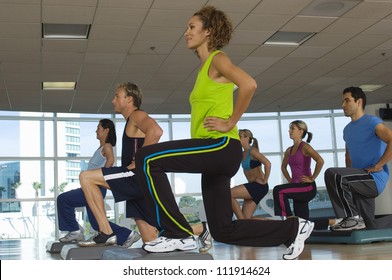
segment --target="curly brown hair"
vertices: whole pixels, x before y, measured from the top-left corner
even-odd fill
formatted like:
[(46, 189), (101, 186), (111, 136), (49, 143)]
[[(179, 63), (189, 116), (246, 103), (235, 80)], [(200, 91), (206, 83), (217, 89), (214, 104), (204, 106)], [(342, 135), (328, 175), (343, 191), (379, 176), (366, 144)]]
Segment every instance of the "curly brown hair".
[(203, 23), (203, 29), (208, 29), (210, 32), (210, 39), (208, 43), (208, 47), (209, 51), (219, 50), (228, 44), (232, 37), (233, 28), (230, 20), (223, 11), (221, 11), (212, 6), (205, 6), (195, 13), (194, 16), (198, 16)]

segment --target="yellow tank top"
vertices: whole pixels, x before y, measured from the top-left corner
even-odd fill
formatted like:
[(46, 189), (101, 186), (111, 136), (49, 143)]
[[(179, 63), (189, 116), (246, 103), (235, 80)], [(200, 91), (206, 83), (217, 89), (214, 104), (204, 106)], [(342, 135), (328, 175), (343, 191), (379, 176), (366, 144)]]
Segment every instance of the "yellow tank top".
[(191, 138), (220, 138), (225, 136), (236, 139), (239, 139), (237, 125), (231, 131), (224, 133), (216, 131), (209, 131), (203, 127), (203, 122), (206, 117), (211, 116), (217, 117), (228, 120), (233, 113), (233, 99), (234, 83), (219, 83), (209, 78), (208, 73), (213, 57), (221, 51), (217, 50), (210, 54), (199, 72), (193, 89), (190, 95), (189, 99), (191, 107)]

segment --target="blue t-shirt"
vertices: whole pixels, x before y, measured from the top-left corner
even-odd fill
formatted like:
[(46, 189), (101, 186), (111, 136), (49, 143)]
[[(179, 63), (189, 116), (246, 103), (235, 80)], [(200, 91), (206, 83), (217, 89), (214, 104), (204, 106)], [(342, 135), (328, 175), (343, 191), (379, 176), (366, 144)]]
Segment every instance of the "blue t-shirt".
[[(351, 161), (351, 167), (360, 169), (374, 166), (382, 156), (386, 148), (386, 143), (377, 136), (375, 131), (378, 124), (382, 123), (382, 120), (375, 116), (365, 115), (355, 121), (350, 122), (344, 129), (343, 134)], [(376, 182), (379, 195), (384, 189), (389, 177), (389, 170), (387, 165), (383, 165), (383, 170), (371, 174)]]

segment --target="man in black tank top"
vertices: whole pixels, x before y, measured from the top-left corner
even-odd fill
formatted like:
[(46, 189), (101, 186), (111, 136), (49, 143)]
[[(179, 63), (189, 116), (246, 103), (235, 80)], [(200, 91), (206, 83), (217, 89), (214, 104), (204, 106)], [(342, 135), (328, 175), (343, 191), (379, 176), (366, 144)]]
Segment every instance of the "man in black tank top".
[(121, 166), (105, 168), (83, 171), (80, 175), (80, 183), (88, 204), (92, 211), (98, 223), (99, 229), (99, 233), (94, 237), (89, 240), (79, 242), (78, 245), (83, 246), (112, 245), (116, 243), (124, 247), (129, 247), (135, 242), (140, 239), (140, 235), (136, 232), (124, 227), (120, 227), (112, 228), (109, 223), (105, 211), (103, 198), (98, 186), (111, 190), (114, 196), (115, 202), (123, 201), (127, 201), (126, 208), (127, 217), (134, 218), (144, 241), (152, 240), (156, 238), (156, 228), (148, 213), (143, 194), (136, 177), (134, 173), (135, 165), (134, 159), (136, 153), (141, 147), (157, 143), (163, 132), (160, 125), (145, 112), (140, 109), (142, 98), (142, 94), (140, 89), (136, 84), (130, 83), (123, 83), (118, 86), (112, 102), (114, 106), (114, 111), (123, 115), (126, 120), (122, 141), (122, 151)]

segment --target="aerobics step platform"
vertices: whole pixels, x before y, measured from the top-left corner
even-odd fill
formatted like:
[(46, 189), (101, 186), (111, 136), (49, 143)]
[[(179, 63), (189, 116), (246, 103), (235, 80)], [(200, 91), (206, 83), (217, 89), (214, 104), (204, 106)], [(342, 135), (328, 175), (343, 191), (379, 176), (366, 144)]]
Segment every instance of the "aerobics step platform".
[(62, 259), (67, 260), (97, 260), (101, 259), (102, 253), (106, 250), (110, 249), (111, 248), (116, 248), (119, 246), (99, 246), (85, 247), (81, 247), (76, 244), (68, 244), (64, 246), (63, 247), (60, 253)]
[(306, 241), (306, 243), (337, 244), (366, 244), (376, 242), (381, 242), (392, 241), (392, 227), (387, 229), (364, 230), (342, 231), (318, 230), (314, 230)]
[(63, 247), (63, 246), (68, 245), (76, 245), (76, 242), (64, 242), (54, 241), (50, 241), (46, 244), (46, 248), (47, 252), (54, 253), (60, 253)]
[(112, 248), (104, 251), (101, 259), (106, 260), (213, 260), (212, 254), (204, 253), (200, 253), (197, 251), (179, 251), (164, 253), (149, 253), (141, 248), (133, 248), (129, 249), (123, 248)]

